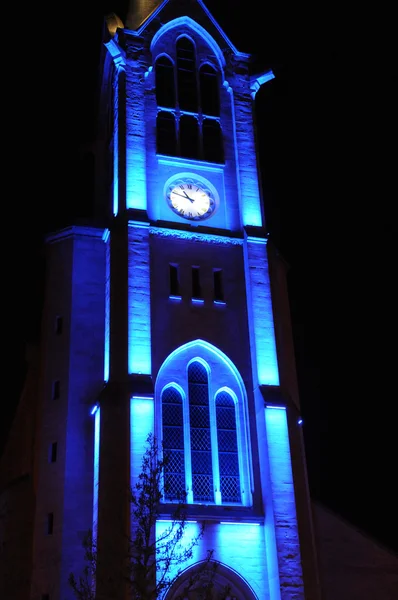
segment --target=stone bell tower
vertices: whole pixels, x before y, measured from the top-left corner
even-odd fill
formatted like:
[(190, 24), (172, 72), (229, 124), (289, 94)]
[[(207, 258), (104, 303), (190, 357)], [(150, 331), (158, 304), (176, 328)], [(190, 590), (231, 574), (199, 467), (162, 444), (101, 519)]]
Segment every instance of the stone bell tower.
[(260, 189), (253, 114), (257, 90), (273, 78), (273, 72), (251, 73), (250, 56), (238, 50), (201, 0), (145, 1), (132, 4), (125, 23), (113, 14), (106, 19), (102, 59), (96, 183), (100, 226), (72, 227), (52, 234), (47, 240), (47, 288), (43, 318), (42, 372), (34, 536), (32, 589), (47, 599), (71, 600), (68, 574), (83, 569), (82, 537), (92, 527), (98, 546), (96, 599), (126, 600), (127, 589), (114, 576), (126, 554), (126, 533), (130, 527), (127, 489), (138, 477), (147, 433), (154, 432), (171, 458), (165, 473), (168, 487), (156, 533), (160, 537), (178, 494), (186, 492), (192, 536), (205, 523), (205, 535), (164, 600), (200, 598), (199, 590), (185, 592), (186, 581), (211, 549), (220, 565), (213, 598), (227, 585), (231, 598), (242, 600), (318, 600), (319, 592), (288, 303), (284, 262), (268, 238), (263, 209), (267, 201)]

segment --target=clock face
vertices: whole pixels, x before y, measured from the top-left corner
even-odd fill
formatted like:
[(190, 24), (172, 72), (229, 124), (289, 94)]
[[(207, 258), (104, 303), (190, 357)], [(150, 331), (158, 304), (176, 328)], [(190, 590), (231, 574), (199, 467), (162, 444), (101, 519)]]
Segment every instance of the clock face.
[(194, 221), (207, 219), (212, 215), (216, 207), (216, 203), (212, 192), (204, 182), (190, 178), (183, 178), (175, 180), (169, 184), (166, 190), (166, 199), (170, 208), (178, 215), (183, 218)]

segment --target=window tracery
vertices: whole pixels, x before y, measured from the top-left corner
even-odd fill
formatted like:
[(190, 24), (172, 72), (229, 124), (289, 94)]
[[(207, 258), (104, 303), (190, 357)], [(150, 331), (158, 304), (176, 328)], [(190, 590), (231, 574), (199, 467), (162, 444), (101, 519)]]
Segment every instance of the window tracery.
[(164, 473), (165, 481), (165, 502), (173, 502), (183, 498), (190, 504), (216, 504), (251, 505), (249, 463), (249, 447), (246, 429), (246, 399), (240, 387), (235, 384), (233, 370), (229, 376), (222, 361), (206, 356), (206, 352), (195, 353), (186, 352), (183, 363), (180, 357), (169, 358), (159, 373), (157, 384), (159, 402), (160, 434), (164, 451), (168, 458)]
[(198, 64), (198, 56), (193, 42), (187, 36), (181, 36), (175, 43), (175, 62), (163, 54), (155, 60), (155, 75), (156, 99), (158, 110), (156, 123), (157, 141), (157, 153), (219, 163), (224, 162), (223, 142), (220, 121), (220, 87), (219, 74), (209, 63)]

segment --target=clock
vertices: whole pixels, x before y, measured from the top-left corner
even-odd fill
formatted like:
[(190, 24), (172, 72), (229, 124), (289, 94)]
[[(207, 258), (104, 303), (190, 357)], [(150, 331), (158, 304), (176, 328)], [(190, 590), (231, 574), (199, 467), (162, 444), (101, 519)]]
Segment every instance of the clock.
[(168, 205), (172, 211), (182, 218), (193, 221), (205, 220), (212, 216), (217, 207), (216, 193), (213, 187), (204, 180), (186, 176), (180, 176), (177, 178), (171, 178), (165, 188), (165, 195)]

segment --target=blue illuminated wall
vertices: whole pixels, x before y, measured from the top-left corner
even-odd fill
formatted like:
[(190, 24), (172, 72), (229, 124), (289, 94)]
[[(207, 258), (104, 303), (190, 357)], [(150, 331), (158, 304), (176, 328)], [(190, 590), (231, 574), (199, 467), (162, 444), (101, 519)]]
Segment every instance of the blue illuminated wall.
[(128, 323), (128, 365), (129, 373), (146, 374), (151, 374), (151, 319), (149, 241), (149, 229), (146, 223), (131, 222), (129, 228), (129, 246), (128, 289), (129, 306)]
[[(211, 220), (211, 226), (237, 231), (244, 225), (263, 226), (257, 174), (256, 159), (254, 148), (254, 131), (251, 111), (246, 108), (252, 104), (252, 89), (244, 72), (248, 67), (248, 55), (238, 52), (232, 43), (227, 40), (243, 73), (238, 76), (228, 69), (230, 79), (226, 79), (227, 64), (221, 47), (225, 46), (225, 36), (217, 27), (203, 4), (199, 3), (207, 14), (208, 22), (204, 19), (195, 20), (191, 15), (172, 18), (156, 31), (150, 46), (150, 57), (140, 51), (141, 42), (129, 39), (132, 48), (137, 44), (137, 58), (132, 69), (126, 69), (126, 207), (132, 209), (147, 210), (150, 220), (164, 220), (184, 223), (183, 219), (170, 211), (164, 199), (164, 184), (169, 177), (184, 171), (198, 177), (203, 176), (216, 186), (220, 199), (220, 205)], [(156, 151), (156, 118), (158, 110), (155, 92), (155, 73), (154, 64), (158, 56), (168, 56), (174, 63), (176, 41), (183, 34), (194, 42), (198, 64), (208, 63), (218, 72), (221, 107), (220, 117), (224, 142), (225, 163), (220, 165), (197, 160), (159, 155)], [(123, 52), (118, 51), (118, 44), (111, 40), (107, 46), (117, 60), (125, 60)], [(211, 23), (212, 36), (204, 25)], [(173, 11), (166, 5), (164, 11)], [(194, 228), (198, 222), (191, 222)]]
[(131, 396), (130, 405), (130, 458), (131, 486), (134, 488), (142, 468), (142, 458), (147, 446), (147, 438), (150, 433), (154, 433), (154, 401), (153, 397), (140, 395)]
[(93, 487), (93, 539), (95, 542), (97, 537), (98, 515), (98, 498), (99, 476), (99, 459), (100, 437), (100, 409), (98, 408), (95, 413), (94, 418), (94, 464)]
[[(241, 595), (236, 597), (247, 599), (264, 600), (270, 598), (269, 591), (267, 567), (265, 559), (265, 550), (264, 527), (261, 523), (217, 523), (207, 522), (204, 536), (193, 550), (193, 557), (184, 565), (184, 569), (188, 569), (190, 565), (206, 560), (209, 550), (214, 550), (213, 558), (236, 573), (237, 580), (241, 579), (247, 589), (245, 596)], [(201, 522), (188, 523), (182, 539), (182, 545), (189, 542), (193, 537), (199, 533)], [(157, 536), (162, 535), (171, 524), (166, 521), (158, 521), (156, 527)], [(170, 573), (174, 573), (179, 569), (177, 564)]]
[[(115, 30), (105, 46), (114, 64), (114, 91), (111, 108), (113, 119), (113, 177), (109, 208), (117, 218), (109, 226), (112, 247), (106, 234), (104, 239), (107, 249), (105, 284), (104, 379), (112, 393), (105, 397), (108, 423), (101, 423), (108, 436), (102, 436), (101, 457), (114, 464), (112, 476), (105, 480), (121, 487), (127, 482), (134, 484), (140, 472), (147, 436), (152, 431), (160, 440), (167, 428), (162, 426), (162, 394), (172, 386), (182, 397), (185, 483), (192, 522), (188, 527), (188, 537), (206, 521), (206, 531), (187, 568), (206, 558), (207, 550), (214, 550), (214, 558), (236, 575), (236, 596), (245, 600), (287, 600), (304, 598), (296, 502), (286, 410), (264, 405), (266, 394), (297, 399), (289, 378), (277, 330), (266, 232), (258, 178), (253, 119), (254, 98), (259, 87), (274, 77), (271, 72), (252, 76), (249, 66), (250, 57), (238, 51), (209, 13), (201, 0), (184, 4), (170, 0), (160, 4), (138, 30)], [(175, 106), (159, 107), (156, 92), (156, 59), (167, 56), (177, 81), (178, 61), (177, 42), (182, 36), (189, 40), (197, 65), (210, 65), (219, 86), (220, 112), (210, 115), (221, 128), (225, 161), (212, 163), (193, 158), (157, 153), (157, 111), (173, 112)], [(188, 369), (195, 360), (207, 372), (210, 424), (212, 484), (211, 502), (195, 502), (192, 465)], [(228, 394), (235, 409), (237, 450), (230, 450), (239, 465), (238, 489), (228, 507), (223, 504), (218, 434), (216, 396), (221, 390)], [(216, 209), (206, 221), (187, 221), (170, 210), (164, 196), (169, 182), (176, 177), (191, 177), (207, 183), (216, 199)], [(110, 334), (118, 354), (114, 380), (109, 382)], [(222, 273), (223, 299), (216, 299), (216, 273)], [(179, 293), (171, 292), (170, 269), (178, 274)], [(96, 515), (97, 466), (94, 460), (94, 524)], [(193, 279), (200, 273), (200, 298), (194, 295)], [(117, 436), (117, 451), (113, 453), (102, 445), (111, 443), (112, 436)], [(157, 523), (158, 535), (167, 527), (167, 505), (164, 518)], [(129, 416), (127, 443), (120, 433), (126, 424), (126, 405)], [(185, 111), (177, 107), (181, 114), (173, 122), (178, 131)], [(199, 121), (210, 117), (196, 111)], [(124, 415), (125, 423), (118, 423), (117, 414)], [(95, 436), (95, 457), (100, 444)], [(115, 505), (122, 507), (113, 490)], [(111, 494), (103, 493), (105, 505)]]
[(269, 464), (269, 468), (272, 496), (272, 504), (277, 552), (278, 570), (278, 577), (279, 581), (273, 597), (278, 598), (280, 586), (284, 591), (284, 597), (290, 597), (289, 594), (294, 594), (298, 598), (304, 598), (303, 578), (295, 499), (294, 482), (293, 478), (286, 408), (278, 406), (266, 405), (265, 410)]
[[(98, 523), (98, 504), (99, 482), (99, 463), (100, 441), (100, 410), (97, 404), (92, 412), (94, 416), (94, 456), (93, 460), (94, 464), (93, 469), (93, 513), (92, 534), (93, 546), (97, 547)], [(95, 580), (92, 584), (95, 590)]]
[(245, 245), (245, 272), (247, 288), (249, 313), (249, 324), (251, 339), (251, 348), (255, 379), (261, 385), (270, 385), (275, 386), (279, 385), (279, 375), (275, 336), (271, 290), (270, 278), (268, 269), (267, 240), (261, 238), (247, 237)]
[(110, 237), (109, 230), (105, 230), (104, 234), (105, 252), (105, 312), (104, 335), (104, 380), (106, 383), (109, 379), (110, 363)]
[(113, 194), (113, 214), (117, 215), (119, 211), (119, 170), (120, 166), (119, 161), (119, 113), (118, 109), (119, 99), (119, 77), (121, 71), (117, 70), (114, 75), (114, 79), (110, 83), (113, 93), (111, 96), (112, 100), (112, 106), (114, 118), (112, 119), (113, 127), (113, 141), (112, 145), (113, 153), (113, 188), (112, 186)]
[[(67, 579), (71, 571), (78, 573), (83, 564), (82, 532), (87, 532), (93, 525), (93, 515), (96, 511), (95, 489), (96, 469), (95, 455), (98, 451), (98, 444), (95, 440), (94, 418), (89, 414), (103, 387), (104, 359), (105, 264), (105, 248), (102, 229), (86, 227), (70, 227), (48, 236), (46, 250), (46, 283), (41, 332), (41, 354), (40, 413), (37, 418), (37, 438), (34, 475), (37, 488), (35, 503), (35, 530), (33, 542), (31, 589), (32, 597), (49, 592), (55, 597), (71, 600), (71, 592)], [(53, 530), (49, 534), (46, 521), (48, 513), (53, 515)], [(49, 447), (56, 443), (56, 456), (49, 461)], [(54, 381), (59, 381), (58, 397), (53, 397)], [(62, 327), (59, 331), (56, 326), (61, 319)]]
[[(213, 550), (225, 582), (232, 582), (232, 596), (244, 600), (302, 600), (318, 600), (310, 553), (303, 542), (311, 537), (305, 473), (298, 465), (302, 459), (301, 439), (289, 421), (299, 406), (285, 284), (275, 285), (286, 277), (275, 273), (264, 221), (258, 179), (253, 120), (254, 97), (260, 86), (274, 76), (270, 73), (251, 75), (248, 55), (237, 50), (200, 0), (187, 1), (161, 1), (138, 31), (125, 29), (118, 16), (106, 17), (114, 25), (104, 33), (98, 151), (98, 216), (105, 227), (70, 227), (47, 237), (46, 299), (43, 312), (37, 456), (37, 491), (33, 540), (28, 540), (33, 550), (32, 594), (74, 600), (68, 581), (69, 572), (81, 573), (84, 566), (83, 534), (92, 527), (102, 559), (96, 584), (98, 597), (125, 598), (123, 589), (114, 596), (106, 587), (118, 565), (124, 564), (124, 536), (130, 528), (127, 491), (139, 475), (148, 434), (165, 435), (162, 420), (162, 393), (174, 386), (182, 398), (184, 467), (189, 521), (183, 544), (206, 522), (205, 534), (185, 567), (185, 576)], [(210, 65), (219, 87), (220, 111), (211, 115), (222, 132), (224, 162), (208, 162), (200, 159), (156, 153), (156, 58), (166, 55), (175, 65), (177, 40), (182, 36), (190, 40), (198, 65)], [(176, 175), (206, 180), (217, 201), (217, 210), (205, 221), (188, 222), (171, 211), (165, 199), (166, 184)], [(208, 416), (205, 472), (211, 491), (203, 500), (194, 488), (194, 459), (190, 446), (195, 426), (191, 424), (189, 365), (199, 363), (198, 372), (206, 374), (203, 410)], [(158, 536), (167, 528), (171, 505), (164, 501), (157, 527)], [(231, 419), (232, 426), (221, 426), (222, 400)], [(58, 450), (57, 461), (49, 461), (48, 449), (56, 441)], [(171, 291), (170, 272), (178, 274), (178, 294)], [(55, 523), (52, 533), (44, 532), (49, 514)], [(218, 275), (222, 274), (222, 299), (216, 294)], [(62, 317), (63, 335), (55, 332), (56, 318)], [(54, 382), (61, 387), (57, 398), (53, 397)], [(192, 283), (199, 274), (200, 294)], [(224, 494), (230, 476), (232, 492)]]

